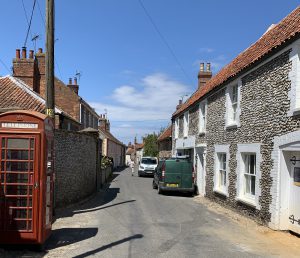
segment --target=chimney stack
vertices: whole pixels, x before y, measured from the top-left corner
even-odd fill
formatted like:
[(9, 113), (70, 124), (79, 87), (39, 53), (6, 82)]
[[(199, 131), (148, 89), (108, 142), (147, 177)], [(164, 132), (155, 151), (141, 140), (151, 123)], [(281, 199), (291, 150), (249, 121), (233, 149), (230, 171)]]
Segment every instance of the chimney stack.
[(176, 107), (176, 111), (177, 110), (182, 106), (182, 99), (179, 99), (179, 103)]
[(69, 88), (73, 91), (78, 95), (79, 87), (79, 85), (77, 83), (77, 78), (74, 78), (74, 83), (73, 85), (72, 78), (69, 78), (69, 84), (66, 86)]
[(16, 49), (16, 59), (20, 59), (20, 49)]
[(22, 47), (22, 48), (21, 52), (20, 49), (16, 49), (16, 55), (14, 59), (13, 60), (13, 76), (25, 82), (32, 90), (36, 91), (37, 86), (36, 67), (36, 63), (33, 57), (33, 52), (31, 49), (29, 53), (29, 58), (27, 58), (27, 54), (26, 47)]
[(100, 114), (99, 123), (99, 129), (102, 129), (100, 130), (109, 132), (110, 130), (110, 123), (108, 119), (107, 119), (105, 114)]
[(29, 59), (33, 59), (34, 57), (34, 52), (35, 51), (31, 50), (29, 52)]
[(26, 47), (22, 47), (22, 59), (26, 59), (27, 54), (26, 51)]
[(208, 81), (212, 78), (211, 65), (212, 64), (208, 63), (206, 65), (206, 71), (204, 71), (204, 63), (200, 63), (200, 70), (198, 74), (198, 90), (202, 88), (206, 83)]

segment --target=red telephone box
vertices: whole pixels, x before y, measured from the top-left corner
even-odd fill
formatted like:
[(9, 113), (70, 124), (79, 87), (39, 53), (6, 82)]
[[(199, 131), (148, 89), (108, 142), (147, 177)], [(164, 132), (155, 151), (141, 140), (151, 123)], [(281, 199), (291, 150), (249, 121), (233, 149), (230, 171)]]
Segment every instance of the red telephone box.
[(0, 244), (43, 244), (49, 236), (51, 231), (53, 200), (53, 121), (46, 116), (40, 113), (33, 111), (14, 111), (1, 114), (0, 117)]

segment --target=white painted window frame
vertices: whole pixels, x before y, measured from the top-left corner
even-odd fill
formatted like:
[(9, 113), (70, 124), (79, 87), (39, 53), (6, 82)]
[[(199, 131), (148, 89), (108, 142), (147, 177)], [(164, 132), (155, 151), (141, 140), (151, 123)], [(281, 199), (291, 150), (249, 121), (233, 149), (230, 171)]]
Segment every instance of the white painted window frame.
[(175, 139), (178, 139), (179, 135), (179, 118), (177, 118), (179, 117), (175, 118), (175, 124), (174, 135)]
[(207, 100), (204, 100), (200, 102), (199, 107), (199, 127), (198, 125), (199, 130), (199, 134), (205, 134), (206, 130), (207, 116)]
[(189, 125), (189, 113), (188, 111), (184, 113), (183, 122), (183, 137), (188, 137)]
[[(231, 128), (234, 127), (239, 127), (240, 125), (240, 116), (241, 110), (240, 106), (241, 96), (241, 89), (242, 83), (241, 79), (238, 79), (233, 82), (228, 85), (227, 84), (225, 95), (226, 99), (226, 103), (225, 122), (225, 129)], [(233, 91), (234, 87), (237, 87), (237, 91), (236, 100), (233, 104)], [(234, 103), (236, 106), (235, 119), (232, 119), (233, 113), (233, 107)]]
[(295, 43), (294, 43), (292, 47), (292, 50), (290, 54), (290, 58), (289, 59), (292, 64), (292, 68), (290, 72), (289, 73), (289, 79), (291, 82), (291, 86), (290, 90), (288, 94), (290, 101), (290, 109), (288, 112), (288, 116), (300, 115), (300, 43), (299, 41)]
[[(229, 171), (230, 173), (229, 164), (230, 157), (229, 146), (231, 145), (215, 145), (214, 148), (215, 148), (214, 161), (214, 187), (213, 191), (226, 196), (228, 197), (229, 195), (228, 191), (229, 179)], [(219, 186), (220, 184), (219, 180), (220, 178), (219, 174), (220, 166), (219, 155), (221, 154), (225, 154), (226, 156), (226, 183), (225, 187), (221, 187)]]
[[(238, 144), (237, 147), (237, 152), (236, 156), (237, 162), (237, 195), (236, 199), (241, 202), (248, 205), (257, 208), (255, 209), (260, 209), (259, 200), (259, 196), (261, 195), (261, 191), (260, 182), (261, 176), (260, 165), (262, 160), (262, 156), (260, 152), (261, 144), (259, 143), (251, 143), (249, 144)], [(255, 190), (255, 194), (253, 197), (245, 193), (245, 178), (244, 173), (245, 165), (243, 156), (248, 154), (255, 154), (256, 156), (256, 169)]]

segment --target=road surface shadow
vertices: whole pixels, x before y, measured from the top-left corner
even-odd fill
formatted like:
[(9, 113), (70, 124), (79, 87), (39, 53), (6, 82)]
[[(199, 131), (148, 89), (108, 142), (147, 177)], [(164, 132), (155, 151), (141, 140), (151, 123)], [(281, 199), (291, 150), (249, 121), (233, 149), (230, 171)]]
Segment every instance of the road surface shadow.
[(82, 258), (90, 256), (105, 250), (109, 248), (111, 248), (117, 245), (119, 245), (126, 242), (131, 241), (135, 239), (139, 239), (144, 237), (144, 235), (140, 234), (135, 234), (135, 235), (125, 238), (122, 239), (111, 243), (103, 246), (99, 248), (92, 250), (77, 256), (72, 257), (75, 258)]
[(88, 239), (94, 237), (98, 232), (98, 228), (62, 228), (60, 229), (52, 230), (52, 233), (50, 237), (45, 246), (45, 249), (48, 250), (54, 249), (60, 247), (68, 245)]
[[(87, 212), (89, 212), (103, 208), (105, 208), (104, 205), (114, 200), (120, 192), (120, 188), (110, 188), (111, 183), (116, 180), (116, 179), (119, 175), (123, 173), (124, 170), (121, 171), (117, 170), (118, 171), (114, 171), (110, 179), (110, 182), (106, 184), (106, 187), (102, 189), (98, 192), (90, 199), (84, 202), (80, 202), (76, 204), (74, 204), (66, 208), (60, 208), (56, 210), (56, 213), (55, 220), (58, 218), (68, 217), (72, 217), (75, 214)], [(126, 202), (131, 202), (136, 200), (130, 200)]]

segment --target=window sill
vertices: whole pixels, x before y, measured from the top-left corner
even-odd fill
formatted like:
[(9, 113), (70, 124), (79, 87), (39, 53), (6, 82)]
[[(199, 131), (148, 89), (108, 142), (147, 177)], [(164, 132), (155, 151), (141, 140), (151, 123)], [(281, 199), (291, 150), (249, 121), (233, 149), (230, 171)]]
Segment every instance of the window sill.
[(229, 196), (228, 192), (226, 192), (222, 190), (214, 188), (213, 191), (216, 193), (223, 195), (227, 197)]
[(237, 123), (232, 123), (227, 125), (224, 127), (227, 129), (234, 129), (238, 127)]
[(238, 197), (237, 196), (237, 201), (247, 205), (254, 208), (257, 208), (257, 206), (255, 202), (255, 200), (244, 197), (240, 197), (242, 196)]

